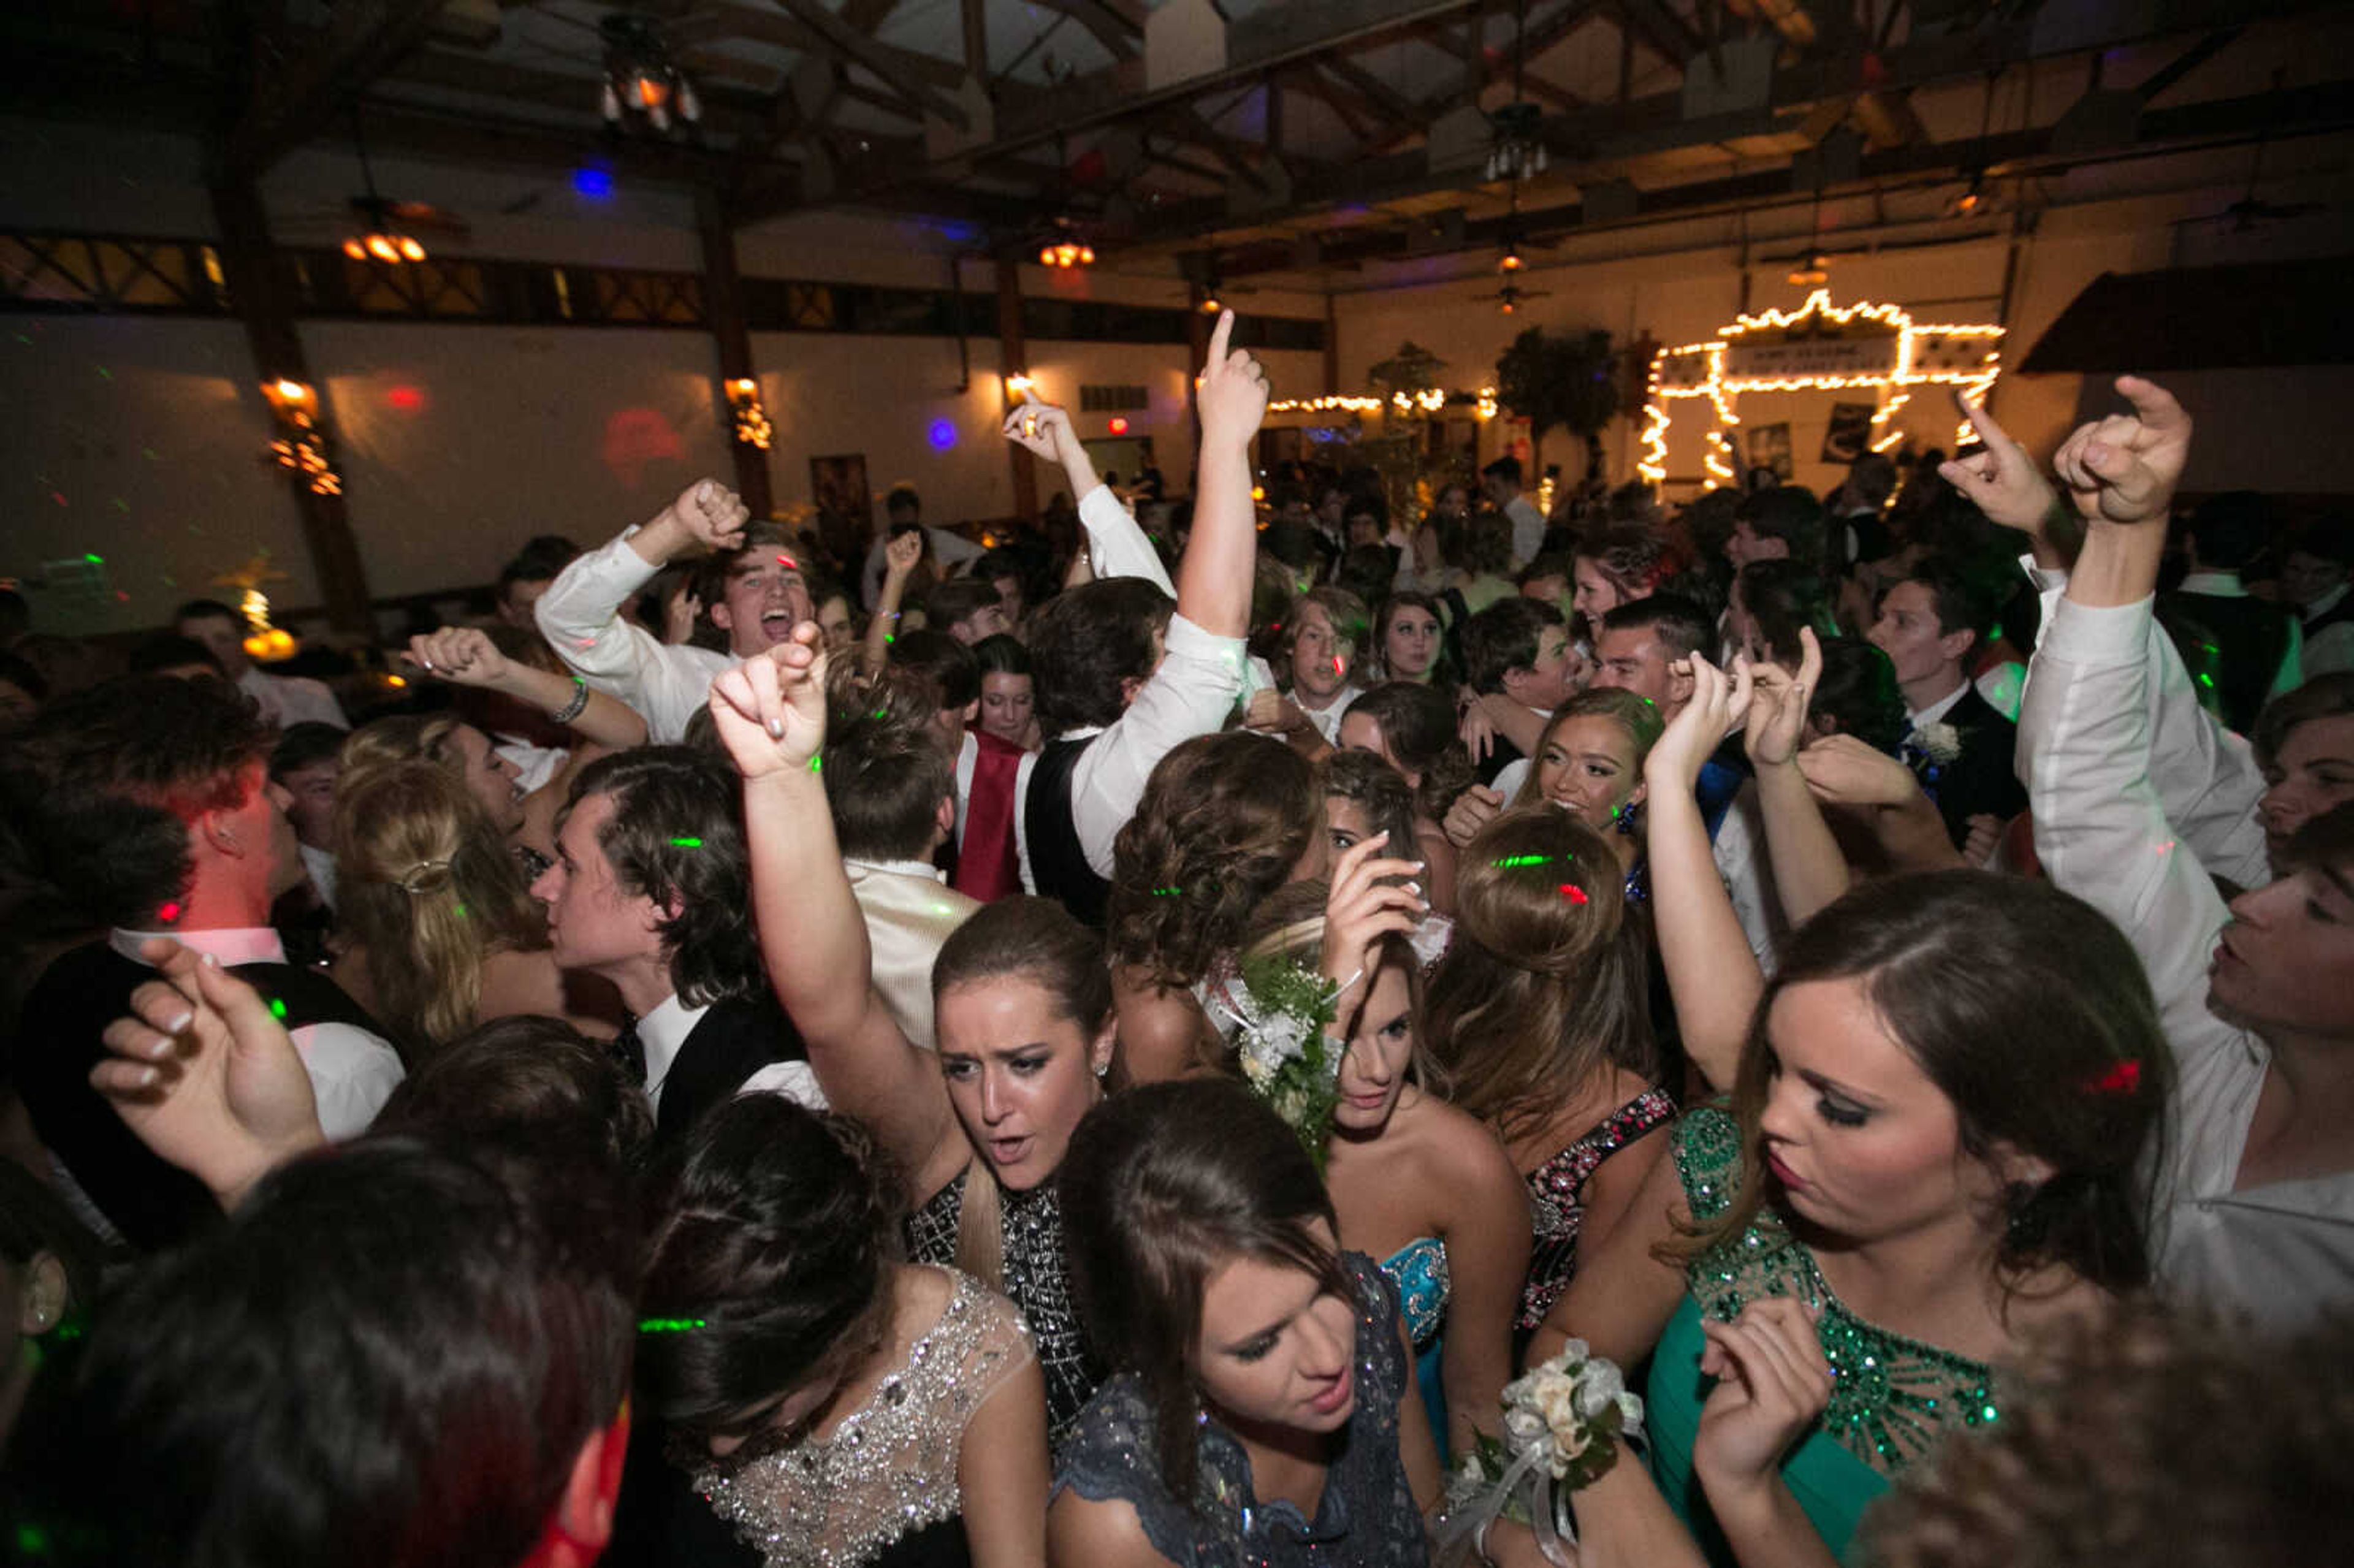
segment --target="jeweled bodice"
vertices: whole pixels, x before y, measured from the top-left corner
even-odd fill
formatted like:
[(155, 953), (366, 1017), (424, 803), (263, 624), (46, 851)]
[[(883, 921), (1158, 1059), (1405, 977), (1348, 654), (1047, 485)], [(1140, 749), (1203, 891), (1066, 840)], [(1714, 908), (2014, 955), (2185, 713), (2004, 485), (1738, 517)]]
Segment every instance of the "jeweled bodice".
[[(1832, 1294), (1811, 1254), (1771, 1208), (1763, 1208), (1744, 1232), (1693, 1259), (1687, 1268), (1688, 1288), (1703, 1317), (1729, 1322), (1752, 1300), (1788, 1296), (1821, 1306), (1818, 1334), (1834, 1375), (1833, 1392), (1819, 1425), (1824, 1433), (1882, 1475), (1894, 1476), (1949, 1430), (1988, 1425), (1999, 1418), (2000, 1400), (1993, 1371), (1988, 1365), (1874, 1326), (1851, 1312)], [(1676, 1129), (1674, 1153), (1692, 1218), (1702, 1224), (1725, 1213), (1738, 1193), (1742, 1167), (1739, 1126), (1725, 1111), (1711, 1106), (1687, 1114)]]
[(1532, 1247), (1516, 1327), (1524, 1333), (1538, 1328), (1575, 1274), (1586, 1187), (1598, 1168), (1613, 1155), (1675, 1118), (1674, 1102), (1662, 1091), (1655, 1088), (1644, 1090), (1525, 1177), (1532, 1197)]
[(1451, 1282), (1445, 1243), (1441, 1238), (1426, 1236), (1415, 1239), (1379, 1266), (1400, 1295), (1402, 1317), (1418, 1355), (1437, 1340), (1443, 1328)]
[(716, 1465), (695, 1475), (693, 1485), (744, 1542), (762, 1552), (770, 1568), (847, 1568), (871, 1562), (895, 1541), (961, 1514), (958, 1461), (966, 1425), (994, 1391), (1034, 1359), (1023, 1318), (1007, 1300), (960, 1274), (938, 1320), (909, 1347), (906, 1359), (826, 1439), (809, 1438), (737, 1466)]
[[(1026, 1192), (999, 1189), (1003, 1293), (1023, 1311), (1044, 1376), (1050, 1446), (1057, 1446), (1105, 1376), (1088, 1344), (1070, 1289), (1056, 1185), (1051, 1180)], [(975, 1177), (971, 1166), (913, 1213), (907, 1222), (908, 1254), (914, 1261), (947, 1266), (954, 1263), (966, 1183)]]

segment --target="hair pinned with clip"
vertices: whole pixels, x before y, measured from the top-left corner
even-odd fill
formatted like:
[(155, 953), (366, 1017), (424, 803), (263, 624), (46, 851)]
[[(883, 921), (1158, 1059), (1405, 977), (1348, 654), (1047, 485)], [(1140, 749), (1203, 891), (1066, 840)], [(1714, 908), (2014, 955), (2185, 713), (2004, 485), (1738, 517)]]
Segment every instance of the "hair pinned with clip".
[(445, 858), (421, 862), (404, 872), (398, 879), (398, 885), (412, 895), (442, 890), (450, 885), (451, 863)]

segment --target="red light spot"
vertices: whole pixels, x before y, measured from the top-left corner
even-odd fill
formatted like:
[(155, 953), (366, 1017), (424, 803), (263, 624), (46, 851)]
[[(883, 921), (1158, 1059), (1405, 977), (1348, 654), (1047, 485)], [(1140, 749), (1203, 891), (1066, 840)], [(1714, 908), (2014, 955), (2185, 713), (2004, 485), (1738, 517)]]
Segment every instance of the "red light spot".
[(1589, 902), (1588, 896), (1582, 888), (1574, 884), (1564, 884), (1559, 886), (1560, 894), (1575, 905), (1583, 906)]
[(182, 905), (177, 901), (171, 901), (163, 905), (158, 911), (159, 917), (166, 923), (175, 922), (179, 918), (182, 913)]
[(402, 383), (390, 387), (386, 394), (387, 403), (395, 408), (406, 412), (418, 412), (426, 406), (426, 396), (419, 387)]
[(1123, 417), (1113, 417), (1108, 423), (1108, 432), (1114, 436), (1125, 436), (1129, 430), (1129, 421)]
[(781, 554), (777, 556), (778, 563), (790, 569), (798, 570), (797, 562), (790, 556)]
[(58, 505), (62, 507), (69, 505), (68, 498), (61, 492), (52, 491), (51, 499)]

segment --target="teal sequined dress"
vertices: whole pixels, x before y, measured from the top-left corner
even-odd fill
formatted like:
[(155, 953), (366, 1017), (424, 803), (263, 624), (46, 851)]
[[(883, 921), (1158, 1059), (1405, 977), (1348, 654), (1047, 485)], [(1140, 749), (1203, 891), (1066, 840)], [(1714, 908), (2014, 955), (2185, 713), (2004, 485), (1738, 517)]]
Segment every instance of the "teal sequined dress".
[[(1818, 1332), (1836, 1379), (1829, 1404), (1817, 1425), (1784, 1459), (1782, 1477), (1834, 1554), (1844, 1558), (1861, 1511), (1948, 1432), (1996, 1422), (2001, 1401), (1990, 1367), (1875, 1327), (1853, 1314), (1832, 1295), (1812, 1256), (1773, 1210), (1765, 1208), (1744, 1232), (1688, 1265), (1688, 1294), (1657, 1347), (1648, 1389), (1652, 1470), (1666, 1498), (1699, 1537), (1713, 1563), (1734, 1562), (1711, 1515), (1691, 1459), (1702, 1406), (1714, 1382), (1699, 1372), (1702, 1317), (1731, 1322), (1750, 1300), (1791, 1296), (1822, 1305)], [(1674, 1159), (1693, 1218), (1703, 1223), (1723, 1214), (1734, 1200), (1741, 1176), (1739, 1127), (1726, 1111), (1711, 1106), (1690, 1113), (1674, 1128)]]

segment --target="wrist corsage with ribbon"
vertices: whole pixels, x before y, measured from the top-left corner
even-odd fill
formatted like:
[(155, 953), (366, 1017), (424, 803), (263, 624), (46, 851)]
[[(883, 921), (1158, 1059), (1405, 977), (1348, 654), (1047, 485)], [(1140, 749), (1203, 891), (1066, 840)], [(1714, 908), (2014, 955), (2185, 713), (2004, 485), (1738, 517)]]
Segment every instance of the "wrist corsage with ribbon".
[(1482, 1434), (1449, 1480), (1445, 1508), (1436, 1529), (1434, 1563), (1447, 1568), (1485, 1558), (1485, 1536), (1498, 1518), (1529, 1526), (1547, 1561), (1565, 1567), (1575, 1561), (1564, 1546), (1575, 1544), (1567, 1505), (1568, 1496), (1611, 1470), (1626, 1444), (1641, 1441), (1644, 1410), (1642, 1399), (1628, 1390), (1616, 1363), (1591, 1354), (1585, 1342), (1572, 1339), (1561, 1352), (1504, 1387), (1501, 1402), (1503, 1438)]
[(1321, 1172), (1338, 1097), (1338, 1075), (1343, 1052), (1324, 1032), (1335, 1019), (1340, 988), (1307, 966), (1276, 954), (1244, 959), (1239, 975), (1214, 992), (1214, 1004), (1233, 1020), (1240, 1070), (1250, 1087), (1290, 1126)]

